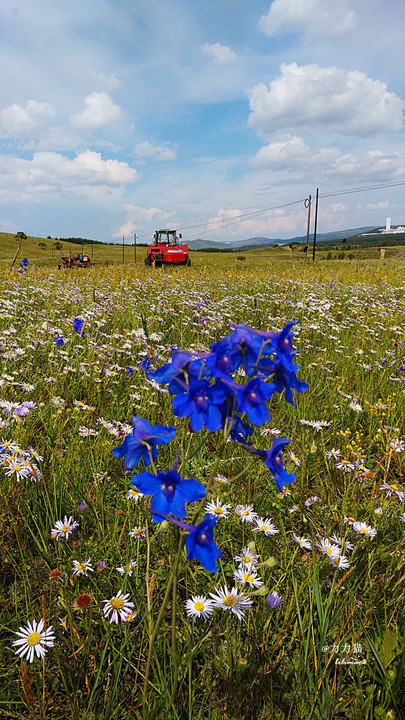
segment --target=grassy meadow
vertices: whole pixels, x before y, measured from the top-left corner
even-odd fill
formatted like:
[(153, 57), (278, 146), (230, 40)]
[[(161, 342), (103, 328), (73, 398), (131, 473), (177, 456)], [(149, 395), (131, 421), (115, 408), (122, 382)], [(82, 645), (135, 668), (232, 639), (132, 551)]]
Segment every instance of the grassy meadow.
[[(403, 718), (405, 703), (405, 516), (403, 475), (405, 470), (405, 259), (397, 255), (380, 260), (375, 249), (362, 250), (353, 260), (327, 260), (323, 250), (315, 264), (298, 252), (280, 249), (245, 252), (243, 261), (230, 254), (192, 253), (192, 268), (145, 268), (145, 248), (138, 248), (139, 263), (133, 264), (133, 248), (127, 247), (128, 263), (120, 264), (122, 248), (94, 246), (95, 267), (84, 270), (57, 270), (58, 253), (38, 247), (38, 238), (29, 238), (10, 271), (17, 243), (0, 242), (0, 488), (0, 718), (61, 720), (155, 719), (364, 720)], [(176, 347), (198, 357), (232, 332), (231, 323), (244, 323), (260, 331), (280, 332), (290, 320), (300, 323), (293, 327), (298, 379), (308, 383), (307, 391), (294, 394), (295, 407), (275, 392), (267, 404), (271, 419), (255, 424), (247, 445), (231, 441), (227, 429), (193, 431), (187, 416), (175, 417), (167, 384), (156, 382), (149, 374), (169, 362)], [(193, 478), (205, 488), (206, 496), (187, 505), (187, 524), (197, 527), (208, 510), (217, 520), (213, 532), (221, 556), (213, 573), (197, 559), (187, 560), (185, 544), (191, 531), (167, 521), (152, 522), (150, 502), (131, 481), (132, 475), (166, 473), (175, 466), (182, 479)], [(170, 441), (159, 445), (157, 459), (143, 454), (135, 469), (125, 472), (125, 460), (111, 453), (132, 433), (131, 416), (177, 430)], [(268, 450), (281, 437), (292, 441), (282, 449), (284, 468), (296, 478), (280, 492), (266, 463), (248, 449)], [(249, 380), (240, 369), (234, 380), (242, 386)]]

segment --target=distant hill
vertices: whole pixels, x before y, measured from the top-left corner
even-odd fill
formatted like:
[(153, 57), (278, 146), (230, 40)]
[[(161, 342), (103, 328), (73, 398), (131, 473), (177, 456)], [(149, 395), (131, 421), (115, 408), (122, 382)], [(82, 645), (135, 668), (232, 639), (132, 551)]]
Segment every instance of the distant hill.
[[(192, 240), (187, 242), (188, 247), (192, 250), (211, 249), (215, 250), (228, 249), (240, 250), (240, 251), (257, 248), (295, 243), (306, 243), (306, 235), (304, 236), (298, 236), (287, 239), (275, 238), (270, 238), (257, 236), (242, 240), (231, 242), (212, 241), (201, 239)], [(359, 235), (377, 230), (374, 226), (363, 226), (365, 227), (354, 228), (326, 233), (317, 233), (317, 242), (331, 242)], [(314, 240), (312, 232), (309, 236), (310, 243)]]

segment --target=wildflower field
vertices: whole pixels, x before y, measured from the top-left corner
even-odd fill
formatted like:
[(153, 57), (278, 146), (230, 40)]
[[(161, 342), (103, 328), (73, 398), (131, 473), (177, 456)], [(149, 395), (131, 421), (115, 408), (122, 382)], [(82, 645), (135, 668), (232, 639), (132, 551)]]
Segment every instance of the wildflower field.
[(248, 253), (244, 264), (227, 255), (194, 255), (192, 268), (150, 270), (141, 265), (70, 271), (34, 267), (30, 260), (2, 273), (0, 301), (0, 541), (0, 717), (62, 720), (199, 719), (309, 720), (403, 718), (405, 702), (404, 620), (405, 570), (405, 426), (405, 262), (401, 259), (309, 263)]

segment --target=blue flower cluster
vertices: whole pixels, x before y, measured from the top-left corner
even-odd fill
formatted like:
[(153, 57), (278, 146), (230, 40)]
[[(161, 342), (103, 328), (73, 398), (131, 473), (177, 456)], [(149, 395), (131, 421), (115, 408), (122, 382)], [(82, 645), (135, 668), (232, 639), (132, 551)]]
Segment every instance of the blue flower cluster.
[[(281, 439), (274, 442), (269, 451), (253, 450), (248, 439), (253, 434), (253, 428), (244, 419), (259, 427), (270, 420), (267, 403), (275, 393), (284, 393), (285, 400), (294, 406), (293, 389), (302, 394), (307, 388), (307, 384), (296, 377), (299, 366), (295, 364), (295, 354), (292, 344), (294, 335), (292, 328), (296, 323), (290, 321), (280, 333), (272, 333), (256, 330), (244, 324), (234, 325), (233, 331), (226, 337), (211, 346), (211, 352), (196, 356), (181, 350), (172, 351), (172, 361), (148, 376), (158, 383), (168, 383), (169, 392), (173, 395), (172, 406), (174, 415), (181, 418), (188, 417), (191, 429), (196, 433), (204, 427), (211, 432), (224, 428), (232, 441), (243, 445), (246, 449), (262, 458), (272, 473), (279, 489), (294, 480), (295, 476), (286, 472), (282, 466), (281, 449), (289, 440)], [(237, 373), (248, 377), (246, 384), (235, 383), (233, 376)]]
[(21, 262), (19, 266), (18, 273), (23, 274), (24, 272), (28, 272), (28, 258), (24, 258)]
[[(297, 378), (298, 365), (294, 362), (296, 353), (292, 345), (294, 322), (289, 322), (279, 334), (259, 331), (243, 324), (235, 325), (229, 335), (211, 346), (211, 352), (194, 355), (174, 347), (171, 362), (147, 375), (156, 382), (166, 384), (172, 396), (173, 415), (180, 418), (187, 417), (192, 431), (197, 432), (204, 428), (213, 432), (223, 428), (225, 437), (240, 445), (247, 451), (263, 460), (273, 475), (278, 488), (281, 492), (284, 485), (294, 481), (296, 475), (287, 473), (283, 466), (281, 450), (290, 441), (283, 438), (274, 439), (270, 450), (255, 449), (249, 439), (254, 430), (245, 419), (257, 427), (270, 420), (267, 404), (275, 393), (284, 393), (286, 401), (294, 405), (293, 389), (300, 393), (307, 389), (307, 384)], [(170, 472), (143, 472), (133, 476), (131, 481), (144, 495), (152, 496), (151, 507), (152, 518), (157, 524), (166, 518), (189, 532), (186, 542), (189, 560), (198, 558), (206, 569), (216, 572), (216, 560), (221, 554), (213, 539), (213, 529), (217, 518), (208, 514), (199, 525), (191, 525), (178, 520), (186, 518), (186, 504), (200, 500), (206, 495), (205, 487), (194, 479), (183, 480), (177, 472), (177, 461)], [(158, 454), (157, 445), (170, 443), (176, 432), (175, 428), (158, 425), (152, 427), (146, 420), (133, 416), (133, 435), (127, 436), (122, 444), (111, 452), (118, 458), (125, 457), (125, 468), (127, 472), (134, 469), (142, 458), (146, 467), (153, 466)], [(235, 374), (249, 378), (245, 384), (235, 382)]]

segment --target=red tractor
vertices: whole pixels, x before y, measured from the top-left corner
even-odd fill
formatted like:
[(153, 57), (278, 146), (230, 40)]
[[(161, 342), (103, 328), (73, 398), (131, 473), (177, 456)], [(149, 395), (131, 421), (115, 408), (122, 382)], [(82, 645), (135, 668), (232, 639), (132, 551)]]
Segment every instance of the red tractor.
[(178, 245), (178, 240), (181, 240), (182, 235), (177, 236), (177, 230), (161, 229), (155, 232), (153, 244), (148, 248), (147, 255), (145, 259), (145, 265), (150, 266), (154, 264), (155, 268), (161, 267), (164, 264), (183, 265), (190, 266), (191, 262), (189, 255), (189, 251), (187, 245)]

